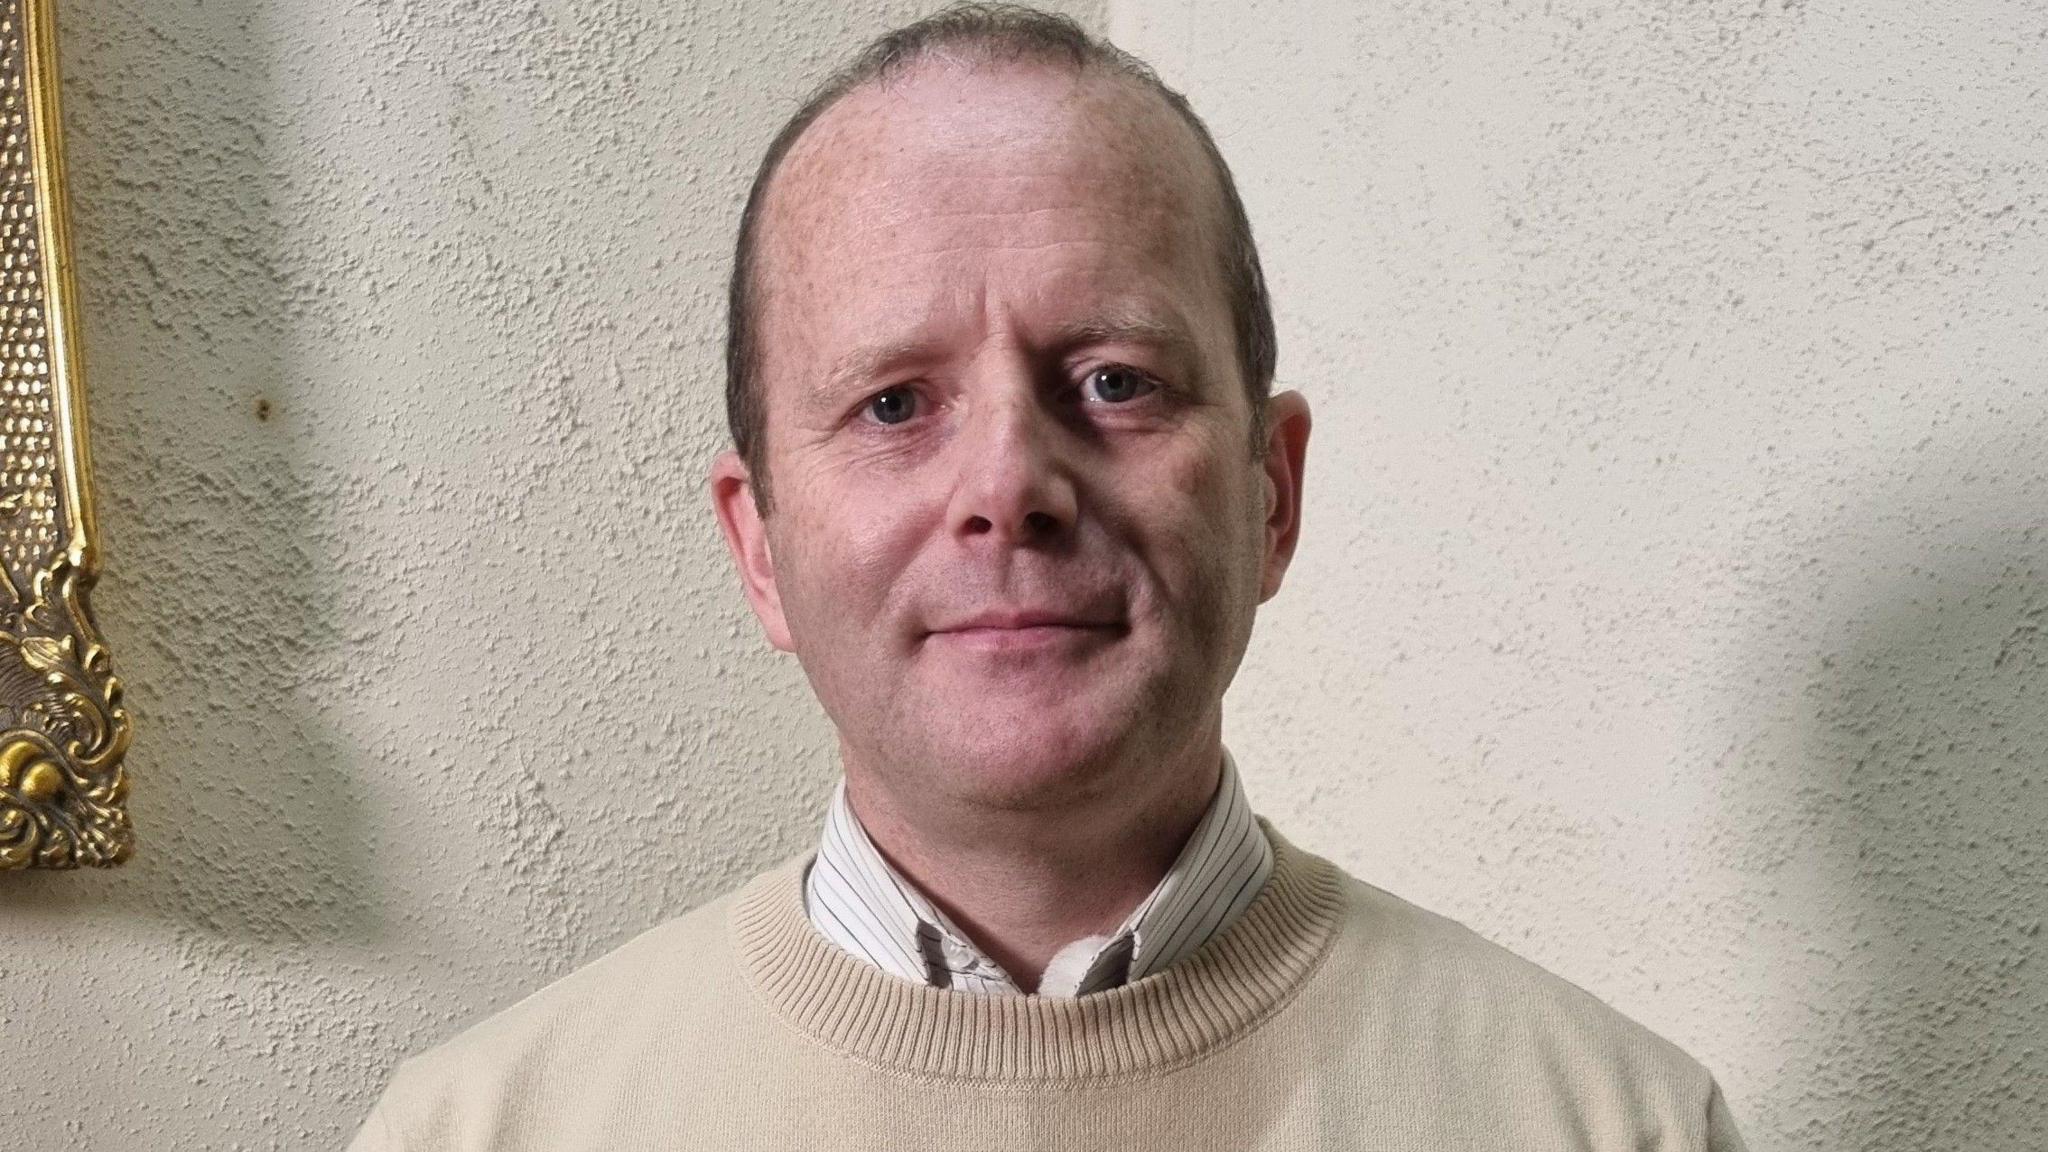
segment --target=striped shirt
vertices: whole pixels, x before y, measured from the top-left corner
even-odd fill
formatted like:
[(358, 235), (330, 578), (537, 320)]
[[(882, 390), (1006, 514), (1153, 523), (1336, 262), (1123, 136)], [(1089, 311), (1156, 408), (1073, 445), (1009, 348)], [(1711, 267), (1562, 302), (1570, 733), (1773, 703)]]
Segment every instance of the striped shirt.
[[(1074, 940), (1056, 954), (1039, 981), (1038, 995), (1073, 997), (1113, 988), (1162, 970), (1187, 957), (1239, 917), (1273, 873), (1274, 853), (1268, 838), (1255, 821), (1232, 759), (1225, 751), (1218, 792), (1166, 875), (1113, 933)], [(848, 805), (843, 777), (830, 804), (820, 848), (805, 878), (805, 910), (815, 928), (833, 944), (899, 978), (936, 987), (991, 994), (1022, 994), (1013, 979), (880, 854)]]

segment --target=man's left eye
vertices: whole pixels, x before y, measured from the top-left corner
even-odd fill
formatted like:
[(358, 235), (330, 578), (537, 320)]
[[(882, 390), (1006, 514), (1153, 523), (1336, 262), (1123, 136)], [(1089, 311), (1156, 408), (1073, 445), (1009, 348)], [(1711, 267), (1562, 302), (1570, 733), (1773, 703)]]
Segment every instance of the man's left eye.
[(1115, 404), (1127, 403), (1150, 393), (1156, 386), (1152, 381), (1134, 369), (1117, 365), (1107, 365), (1090, 370), (1083, 385), (1084, 398), (1104, 403)]

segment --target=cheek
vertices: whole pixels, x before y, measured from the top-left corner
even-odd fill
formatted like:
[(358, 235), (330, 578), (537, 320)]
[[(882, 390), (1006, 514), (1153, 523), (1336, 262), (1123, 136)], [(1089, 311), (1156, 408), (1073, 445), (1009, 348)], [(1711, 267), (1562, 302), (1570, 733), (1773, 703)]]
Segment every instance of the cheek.
[(881, 494), (865, 493), (842, 478), (820, 479), (801, 477), (778, 497), (778, 524), (771, 538), (784, 605), (796, 641), (801, 648), (805, 637), (832, 632), (863, 632), (874, 626), (889, 608), (889, 601), (914, 550), (917, 534), (915, 520)]
[(1259, 557), (1254, 553), (1256, 521), (1246, 509), (1253, 477), (1249, 465), (1223, 445), (1207, 445), (1161, 459), (1157, 479), (1126, 508), (1136, 532), (1151, 541), (1152, 561), (1160, 578), (1174, 589), (1169, 594), (1192, 603), (1204, 614), (1225, 610), (1247, 580), (1257, 580)]

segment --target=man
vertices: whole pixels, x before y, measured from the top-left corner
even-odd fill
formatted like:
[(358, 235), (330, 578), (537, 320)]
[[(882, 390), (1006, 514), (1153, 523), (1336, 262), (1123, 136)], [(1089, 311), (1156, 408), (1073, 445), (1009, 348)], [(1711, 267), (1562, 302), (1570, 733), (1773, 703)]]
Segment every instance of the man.
[(844, 774), (818, 850), (654, 931), (403, 1067), (358, 1138), (358, 1149), (1223, 1148), (1739, 1148), (1712, 1077), (1681, 1053), (1583, 994), (1453, 925), (1350, 878), (1253, 819), (1221, 737), (1221, 700), (1246, 648), (1256, 606), (1277, 592), (1298, 538), (1309, 412), (1299, 394), (1272, 394), (1273, 326), (1248, 225), (1220, 155), (1188, 107), (1138, 64), (1063, 21), (1023, 9), (955, 9), (883, 38), (801, 112), (770, 148), (743, 219), (733, 279), (728, 401), (736, 448), (715, 463), (711, 492), (747, 596), (772, 645), (795, 654), (839, 734)]

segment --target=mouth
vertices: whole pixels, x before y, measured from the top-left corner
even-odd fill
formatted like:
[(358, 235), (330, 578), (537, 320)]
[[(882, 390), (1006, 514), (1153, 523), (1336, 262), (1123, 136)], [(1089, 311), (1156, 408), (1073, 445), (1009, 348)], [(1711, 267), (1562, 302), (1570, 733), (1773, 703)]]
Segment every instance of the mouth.
[(1040, 611), (1009, 611), (980, 614), (931, 629), (925, 636), (925, 641), (991, 652), (1021, 651), (1095, 642), (1118, 638), (1128, 631), (1128, 625), (1121, 620), (1080, 617), (1066, 612)]

